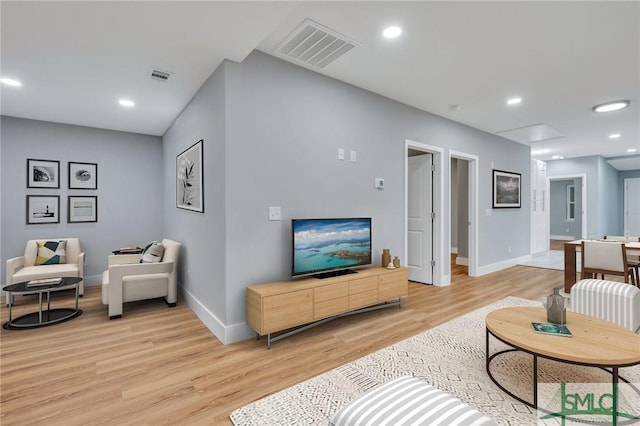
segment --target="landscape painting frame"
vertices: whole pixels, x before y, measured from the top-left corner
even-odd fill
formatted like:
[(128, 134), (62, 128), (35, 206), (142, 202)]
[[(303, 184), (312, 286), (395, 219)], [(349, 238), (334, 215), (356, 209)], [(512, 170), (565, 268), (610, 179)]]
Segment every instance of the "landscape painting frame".
[(26, 225), (37, 224), (56, 224), (60, 222), (60, 195), (26, 195)]
[(68, 197), (68, 223), (84, 223), (97, 222), (98, 218), (98, 196), (79, 196), (73, 195)]
[(494, 209), (503, 208), (521, 208), (521, 174), (519, 173), (493, 169), (493, 178), (492, 180), (493, 184), (492, 200)]

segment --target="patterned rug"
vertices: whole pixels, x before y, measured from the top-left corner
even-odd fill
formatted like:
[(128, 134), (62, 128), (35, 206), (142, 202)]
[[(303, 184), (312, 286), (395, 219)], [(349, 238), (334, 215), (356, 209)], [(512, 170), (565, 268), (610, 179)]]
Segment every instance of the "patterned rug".
[[(485, 370), (485, 336), (484, 319), (487, 313), (498, 308), (512, 306), (541, 306), (538, 302), (512, 297), (501, 300), (328, 372), (240, 408), (231, 413), (230, 417), (234, 425), (326, 425), (338, 409), (370, 388), (400, 376), (410, 375), (420, 378), (458, 398), (504, 425), (537, 424), (536, 411), (506, 395), (490, 380)], [(518, 352), (498, 356), (492, 361), (491, 370), (496, 378), (514, 393), (530, 401), (532, 389), (532, 356)], [(610, 382), (610, 375), (596, 368), (580, 367), (539, 358), (538, 365), (539, 383), (571, 383)], [(635, 383), (640, 383), (640, 366), (620, 368), (620, 375)], [(507, 347), (491, 337), (491, 353)]]

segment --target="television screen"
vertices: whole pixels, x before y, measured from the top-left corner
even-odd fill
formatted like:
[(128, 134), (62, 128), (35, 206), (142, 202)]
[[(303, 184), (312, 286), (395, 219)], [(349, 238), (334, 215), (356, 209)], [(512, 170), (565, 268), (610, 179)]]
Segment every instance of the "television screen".
[(371, 218), (344, 218), (340, 219), (292, 219), (293, 249), (292, 276), (316, 274), (321, 272), (345, 270), (351, 267), (368, 265), (372, 264), (371, 255)]

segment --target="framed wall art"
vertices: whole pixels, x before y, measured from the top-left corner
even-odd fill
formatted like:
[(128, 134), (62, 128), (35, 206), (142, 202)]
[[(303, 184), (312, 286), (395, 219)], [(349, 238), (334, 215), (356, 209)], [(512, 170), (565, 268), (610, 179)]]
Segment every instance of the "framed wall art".
[(52, 196), (46, 195), (26, 195), (26, 224), (48, 224), (59, 223), (59, 196), (57, 195)]
[(87, 222), (97, 222), (97, 196), (68, 196), (68, 223)]
[(27, 159), (27, 188), (53, 188), (57, 189), (60, 188), (60, 179), (59, 166), (60, 162), (56, 160)]
[(521, 174), (519, 173), (508, 172), (499, 170), (493, 170), (493, 208), (521, 208)]
[(68, 162), (68, 189), (84, 189), (97, 190), (97, 173), (98, 165), (95, 163), (90, 163)]
[(204, 213), (203, 169), (203, 140), (200, 140), (178, 155), (176, 159), (176, 204), (177, 208)]

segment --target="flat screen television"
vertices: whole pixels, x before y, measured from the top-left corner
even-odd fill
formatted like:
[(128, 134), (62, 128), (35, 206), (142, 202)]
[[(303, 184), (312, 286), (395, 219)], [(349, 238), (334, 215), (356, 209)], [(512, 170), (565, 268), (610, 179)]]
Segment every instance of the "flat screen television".
[(340, 275), (355, 272), (350, 269), (372, 264), (372, 245), (371, 218), (329, 218), (327, 219), (292, 219), (293, 258), (292, 263), (292, 276), (314, 275), (318, 278)]

